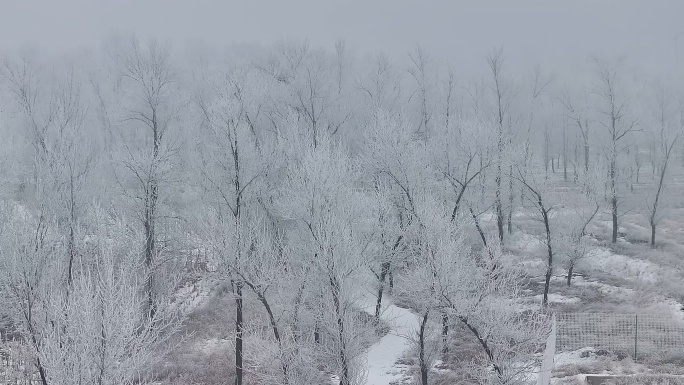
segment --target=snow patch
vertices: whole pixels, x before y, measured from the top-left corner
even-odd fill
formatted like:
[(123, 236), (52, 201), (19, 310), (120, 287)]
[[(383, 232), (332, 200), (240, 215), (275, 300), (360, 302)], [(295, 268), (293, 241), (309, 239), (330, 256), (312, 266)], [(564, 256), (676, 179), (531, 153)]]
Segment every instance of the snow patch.
[(508, 241), (511, 248), (521, 250), (521, 251), (532, 252), (536, 251), (543, 247), (544, 245), (538, 238), (532, 235), (525, 233), (517, 232), (511, 236)]
[(615, 254), (609, 250), (604, 248), (599, 248), (591, 250), (583, 261), (584, 266), (593, 270), (597, 270), (621, 277), (631, 278), (639, 280), (645, 283), (649, 283), (653, 284), (658, 282), (660, 278), (660, 271), (662, 268), (657, 265), (647, 261), (618, 254)]
[(408, 309), (399, 307), (386, 300), (381, 314), (381, 318), (390, 325), (391, 331), (382, 338), (367, 351), (366, 355), (368, 367), (367, 368), (367, 385), (389, 385), (403, 378), (408, 368), (404, 365), (396, 364), (397, 360), (401, 357), (404, 352), (410, 348), (412, 338), (419, 326), (419, 321), (417, 316)]
[(206, 340), (198, 341), (196, 344), (196, 349), (194, 350), (200, 351), (207, 355), (218, 351), (222, 351), (231, 347), (232, 345), (232, 341), (228, 339), (211, 338)]
[[(595, 281), (588, 280), (582, 276), (573, 276), (572, 285), (576, 286), (591, 287), (595, 288), (601, 293), (605, 295), (617, 296), (622, 299), (626, 299), (634, 294), (634, 290), (629, 288), (619, 287)], [(551, 281), (565, 281), (567, 277), (557, 276), (553, 276)]]
[[(582, 300), (577, 297), (569, 297), (554, 293), (548, 293), (548, 302), (558, 304), (573, 304), (578, 303)], [(540, 294), (534, 296), (535, 300), (541, 301), (544, 295)]]

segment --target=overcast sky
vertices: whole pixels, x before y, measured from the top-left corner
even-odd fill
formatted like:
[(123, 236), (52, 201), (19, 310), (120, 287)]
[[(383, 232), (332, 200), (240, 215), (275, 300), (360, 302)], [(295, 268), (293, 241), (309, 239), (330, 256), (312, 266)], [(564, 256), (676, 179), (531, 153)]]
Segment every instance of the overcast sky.
[[(173, 40), (178, 47), (200, 38), (213, 45), (256, 42), (267, 44), (282, 38), (309, 38), (313, 43), (330, 46), (340, 36), (359, 52), (383, 50), (391, 54), (405, 53), (420, 42), (433, 56), (455, 62), (482, 59), (483, 54), (503, 45), (508, 57), (527, 62), (558, 63), (586, 58), (592, 52), (624, 54), (632, 60), (641, 61), (664, 68), (674, 68), (675, 36), (684, 31), (684, 0), (376, 0), (107, 0), (0, 0), (0, 49), (28, 43), (57, 50), (96, 45), (111, 32), (135, 32), (143, 37), (150, 36)], [(680, 62), (684, 60), (684, 33), (678, 38)]]

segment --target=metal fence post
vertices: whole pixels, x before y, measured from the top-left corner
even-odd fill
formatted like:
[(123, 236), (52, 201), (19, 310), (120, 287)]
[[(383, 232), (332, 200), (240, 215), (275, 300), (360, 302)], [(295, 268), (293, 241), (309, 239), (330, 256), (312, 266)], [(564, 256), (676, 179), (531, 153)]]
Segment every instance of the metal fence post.
[(637, 351), (638, 345), (638, 314), (635, 314), (634, 334), (634, 358), (635, 362), (637, 359), (637, 355), (638, 349)]

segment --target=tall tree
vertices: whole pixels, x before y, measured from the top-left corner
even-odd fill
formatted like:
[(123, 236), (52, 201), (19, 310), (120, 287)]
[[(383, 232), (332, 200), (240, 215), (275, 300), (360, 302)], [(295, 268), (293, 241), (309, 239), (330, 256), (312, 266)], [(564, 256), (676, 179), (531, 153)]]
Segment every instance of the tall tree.
[[(258, 141), (250, 123), (254, 118), (249, 116), (250, 105), (259, 101), (251, 93), (259, 89), (252, 73), (232, 73), (220, 72), (214, 76), (213, 90), (207, 95), (200, 94), (198, 105), (202, 113), (205, 130), (205, 139), (201, 141), (197, 149), (202, 161), (201, 173), (204, 184), (213, 197), (210, 208), (215, 214), (221, 242), (212, 242), (230, 280), (235, 300), (236, 311), (235, 330), (235, 368), (236, 372), (235, 385), (242, 385), (244, 376), (243, 349), (244, 320), (243, 311), (243, 288), (245, 284), (245, 272), (241, 268), (253, 245), (249, 241), (250, 228), (245, 221), (257, 200), (257, 184), (264, 171), (264, 164), (260, 155)], [(248, 286), (253, 282), (247, 281)]]
[(325, 341), (319, 342), (324, 348), (319, 352), (330, 351), (332, 355), (331, 360), (334, 364), (333, 372), (338, 376), (340, 385), (352, 385), (361, 383), (362, 373), (357, 362), (361, 357), (364, 326), (354, 314), (355, 290), (363, 264), (363, 258), (366, 242), (362, 229), (367, 217), (364, 195), (354, 187), (356, 172), (346, 153), (324, 135), (314, 148), (311, 142), (292, 150), (281, 196), (277, 204), (278, 210), (284, 218), (293, 222), (290, 238), (301, 245), (303, 263), (309, 264), (315, 275), (314, 288), (321, 290), (322, 322), (332, 342), (327, 347)]
[[(656, 246), (656, 228), (662, 216), (662, 207), (663, 201), (666, 196), (665, 191), (668, 179), (669, 164), (673, 154), (673, 150), (682, 133), (680, 127), (677, 127), (678, 122), (674, 121), (677, 115), (674, 111), (668, 91), (664, 86), (656, 88), (655, 97), (655, 118), (649, 136), (655, 151), (651, 160), (655, 168), (659, 170), (655, 185), (647, 198), (648, 212), (649, 210), (648, 218), (651, 231), (650, 243), (652, 248)], [(681, 109), (677, 114), (682, 114)]]
[(409, 53), (409, 57), (410, 65), (407, 71), (410, 75), (416, 85), (416, 89), (409, 98), (409, 103), (415, 94), (418, 98), (419, 108), (419, 123), (416, 132), (426, 134), (428, 133), (433, 112), (429, 98), (430, 90), (429, 67), (431, 63), (431, 59), (427, 53), (418, 45), (413, 52)]
[[(584, 166), (585, 173), (589, 172), (590, 148), (590, 123), (589, 112), (584, 105), (586, 102), (586, 92), (584, 92), (582, 97), (578, 97), (579, 101), (575, 101), (568, 90), (565, 90), (559, 98), (560, 103), (564, 106), (566, 118), (575, 126), (579, 129), (580, 136), (582, 141)], [(585, 99), (585, 103), (580, 102)]]
[(508, 132), (507, 128), (508, 124), (510, 104), (510, 86), (503, 77), (504, 63), (503, 49), (501, 48), (486, 57), (492, 79), (492, 89), (494, 100), (494, 120), (498, 129), (497, 148), (495, 183), (495, 205), (497, 225), (499, 239), (503, 244), (504, 238), (504, 211), (502, 199), (503, 188), (502, 186), (506, 144), (508, 143), (507, 136)]
[[(157, 309), (157, 301), (163, 299), (158, 297), (155, 276), (161, 268), (164, 258), (160, 258), (162, 247), (160, 232), (160, 220), (170, 217), (163, 214), (160, 204), (165, 201), (160, 197), (168, 196), (172, 191), (162, 191), (176, 181), (174, 173), (180, 144), (172, 132), (178, 119), (179, 105), (179, 95), (176, 80), (177, 75), (172, 62), (170, 48), (154, 40), (142, 45), (136, 37), (132, 37), (127, 45), (116, 52), (117, 72), (120, 84), (115, 84), (119, 93), (115, 110), (120, 114), (112, 126), (117, 132), (121, 148), (116, 160), (122, 165), (124, 171), (116, 174), (125, 195), (132, 197), (137, 203), (136, 209), (145, 233), (143, 264), (145, 268), (145, 275), (147, 302), (144, 310), (152, 319)], [(125, 180), (120, 180), (123, 175), (127, 176)]]
[(637, 130), (637, 120), (629, 117), (627, 99), (619, 87), (619, 64), (610, 64), (595, 57), (594, 62), (597, 81), (594, 91), (600, 99), (601, 103), (600, 112), (603, 117), (600, 124), (607, 130), (608, 140), (606, 151), (606, 155), (608, 162), (609, 201), (611, 206), (612, 226), (611, 242), (616, 243), (618, 234), (619, 202), (621, 198), (619, 187), (620, 172), (618, 162), (619, 155), (630, 145), (625, 143), (629, 135)]

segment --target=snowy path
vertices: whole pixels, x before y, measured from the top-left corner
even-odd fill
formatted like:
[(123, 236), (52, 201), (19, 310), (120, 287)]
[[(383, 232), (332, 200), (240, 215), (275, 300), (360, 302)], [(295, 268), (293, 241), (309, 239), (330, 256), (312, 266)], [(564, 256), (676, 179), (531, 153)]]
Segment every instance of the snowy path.
[[(394, 305), (389, 300), (385, 299), (381, 318), (389, 325), (390, 329), (389, 333), (382, 338), (367, 351), (367, 385), (388, 385), (393, 381), (400, 380), (403, 376), (406, 368), (395, 364), (396, 362), (411, 345), (411, 339), (419, 327), (418, 316), (409, 310)], [(372, 313), (373, 305), (365, 309)]]

